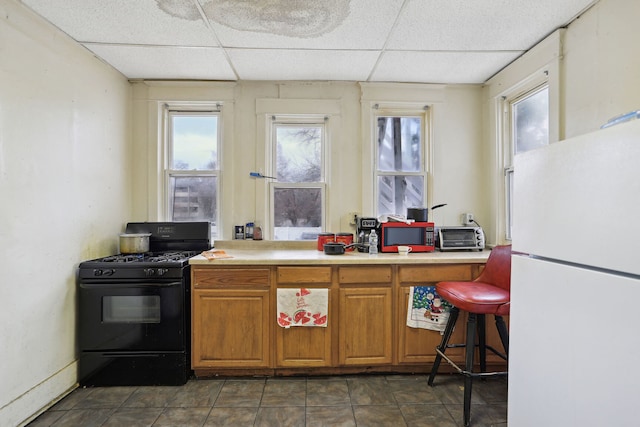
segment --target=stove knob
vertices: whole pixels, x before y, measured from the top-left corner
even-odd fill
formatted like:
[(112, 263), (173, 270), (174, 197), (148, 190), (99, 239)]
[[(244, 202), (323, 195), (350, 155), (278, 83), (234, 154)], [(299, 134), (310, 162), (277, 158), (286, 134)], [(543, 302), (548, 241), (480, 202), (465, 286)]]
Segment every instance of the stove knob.
[(145, 269), (144, 271), (147, 277), (150, 277), (155, 275), (155, 270), (151, 268), (147, 268), (149, 269)]
[(110, 276), (114, 275), (115, 271), (114, 269), (106, 269), (108, 270), (103, 270), (101, 271), (101, 275), (106, 276)]
[(168, 269), (163, 268), (159, 268), (157, 271), (158, 276), (162, 276), (168, 272)]
[(103, 270), (98, 269), (94, 269), (93, 272), (94, 276), (101, 276), (103, 274)]

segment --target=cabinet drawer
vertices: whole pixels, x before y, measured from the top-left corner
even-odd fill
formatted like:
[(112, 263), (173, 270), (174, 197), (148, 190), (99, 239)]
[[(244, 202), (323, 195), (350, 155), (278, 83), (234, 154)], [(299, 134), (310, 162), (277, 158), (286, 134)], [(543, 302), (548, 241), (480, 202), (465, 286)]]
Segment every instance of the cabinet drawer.
[(277, 283), (331, 283), (331, 274), (332, 268), (328, 266), (324, 267), (277, 267)]
[(391, 283), (392, 271), (391, 266), (371, 266), (369, 267), (339, 267), (339, 283)]
[(268, 268), (256, 269), (214, 269), (209, 268), (205, 269), (194, 269), (193, 274), (193, 284), (194, 288), (209, 288), (226, 287), (241, 286), (268, 287), (270, 284), (270, 271)]
[(452, 281), (466, 281), (474, 279), (473, 274), (473, 266), (468, 264), (462, 265), (441, 265), (419, 266), (399, 266), (399, 278), (401, 283), (408, 282), (429, 282)]

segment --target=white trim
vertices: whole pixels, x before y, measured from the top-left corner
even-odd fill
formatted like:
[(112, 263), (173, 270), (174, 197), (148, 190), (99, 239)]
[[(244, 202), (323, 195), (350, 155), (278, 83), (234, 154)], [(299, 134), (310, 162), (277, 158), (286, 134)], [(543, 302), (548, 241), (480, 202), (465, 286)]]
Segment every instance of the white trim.
[[(309, 122), (310, 117), (325, 118), (323, 163), (324, 161), (323, 173), (325, 189), (323, 196), (323, 229), (333, 223), (331, 216), (331, 199), (336, 196), (331, 193), (331, 149), (334, 143), (333, 139), (335, 135), (340, 135), (342, 107), (342, 101), (338, 99), (306, 99), (258, 98), (256, 102), (256, 150), (255, 154), (256, 162), (254, 170), (268, 175), (273, 169), (273, 146), (272, 119), (274, 115), (279, 119), (289, 119), (293, 121)], [(263, 227), (263, 239), (268, 240), (273, 238), (272, 229), (273, 194), (269, 179), (255, 179), (255, 209), (254, 220)]]
[(361, 166), (362, 172), (362, 216), (374, 216), (377, 210), (376, 179), (376, 147), (375, 138), (376, 132), (375, 111), (385, 111), (395, 115), (423, 113), (423, 139), (425, 179), (426, 204), (430, 205), (432, 200), (434, 155), (433, 150), (433, 112), (438, 104), (445, 102), (445, 85), (429, 84), (382, 83), (367, 83), (361, 82), (361, 104), (362, 162)]
[(506, 243), (506, 190), (505, 169), (511, 166), (509, 160), (511, 153), (506, 150), (506, 141), (510, 138), (507, 127), (510, 121), (508, 109), (504, 105), (510, 100), (546, 83), (549, 88), (549, 143), (557, 142), (562, 139), (561, 126), (563, 119), (560, 106), (562, 101), (560, 92), (562, 51), (563, 47), (562, 42), (565, 30), (560, 28), (550, 35), (507, 67), (486, 82), (488, 104), (495, 115), (494, 122), (488, 137), (493, 142), (495, 165), (490, 165), (494, 171), (493, 181), (495, 198), (495, 204), (493, 208), (495, 223), (487, 228), (486, 232), (493, 228), (493, 238), (489, 234), (487, 240), (496, 244)]
[(26, 425), (66, 396), (77, 387), (77, 361), (72, 362), (51, 376), (14, 399), (6, 405), (0, 408), (0, 425), (7, 426), (22, 426)]

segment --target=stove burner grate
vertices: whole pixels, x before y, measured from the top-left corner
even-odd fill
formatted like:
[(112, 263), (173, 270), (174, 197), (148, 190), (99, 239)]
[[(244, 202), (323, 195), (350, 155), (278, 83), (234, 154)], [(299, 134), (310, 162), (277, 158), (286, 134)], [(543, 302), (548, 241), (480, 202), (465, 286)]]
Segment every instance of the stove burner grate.
[(121, 254), (109, 256), (104, 258), (100, 259), (100, 261), (105, 262), (126, 263), (143, 261), (145, 254), (141, 253), (139, 254)]
[(190, 258), (196, 255), (198, 253), (195, 251), (181, 251), (177, 252), (171, 252), (158, 254), (154, 254), (146, 258), (145, 261), (152, 262), (162, 262), (181, 261), (185, 259)]
[(198, 254), (198, 251), (172, 251), (170, 252), (154, 252), (135, 254), (119, 254), (105, 257), (98, 260), (97, 261), (109, 263), (119, 263), (121, 264), (130, 263), (151, 262), (149, 263), (172, 262), (182, 262)]

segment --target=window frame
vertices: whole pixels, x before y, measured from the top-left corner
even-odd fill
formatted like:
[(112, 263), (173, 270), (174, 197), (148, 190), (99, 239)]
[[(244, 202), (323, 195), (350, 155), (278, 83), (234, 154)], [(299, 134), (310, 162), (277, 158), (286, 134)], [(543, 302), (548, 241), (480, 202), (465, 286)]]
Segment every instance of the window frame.
[[(322, 126), (321, 142), (320, 177), (321, 181), (313, 182), (280, 182), (270, 179), (267, 185), (268, 189), (268, 207), (269, 205), (267, 232), (271, 239), (275, 241), (275, 189), (300, 188), (319, 188), (321, 193), (321, 219), (320, 232), (326, 231), (328, 220), (327, 200), (329, 191), (328, 186), (328, 157), (330, 152), (328, 116), (321, 114), (273, 114), (268, 124), (269, 128), (268, 149), (268, 171), (267, 175), (273, 177), (277, 176), (277, 130), (279, 125), (286, 126)], [(296, 240), (278, 240), (282, 241), (298, 241)]]
[[(195, 104), (172, 104), (166, 103), (164, 107), (165, 136), (164, 141), (163, 181), (162, 210), (164, 216), (169, 222), (173, 218), (170, 192), (171, 188), (171, 178), (176, 177), (216, 177), (216, 210), (215, 217), (210, 220), (216, 224), (211, 223), (211, 238), (217, 238), (222, 236), (222, 226), (221, 222), (222, 214), (220, 207), (222, 198), (222, 153), (223, 115), (220, 103), (208, 104), (199, 103)], [(213, 116), (217, 117), (216, 142), (216, 148), (217, 156), (215, 169), (204, 170), (200, 169), (183, 170), (170, 168), (173, 163), (173, 122), (171, 118), (175, 116)]]
[[(431, 192), (429, 188), (429, 174), (432, 169), (431, 165), (430, 140), (430, 116), (432, 108), (428, 105), (417, 106), (413, 108), (408, 106), (398, 107), (386, 107), (375, 104), (372, 109), (371, 120), (372, 129), (371, 133), (372, 137), (373, 166), (372, 164), (373, 182), (373, 212), (376, 217), (380, 215), (378, 211), (380, 192), (378, 184), (381, 176), (413, 176), (422, 177), (423, 187), (423, 205), (428, 206), (429, 196)], [(396, 171), (381, 171), (379, 167), (379, 153), (378, 140), (379, 136), (378, 117), (419, 117), (421, 120), (421, 138), (420, 147), (422, 158), (419, 167), (419, 171), (408, 171), (404, 172)], [(406, 212), (396, 212), (395, 214), (406, 215)]]
[(533, 75), (522, 84), (507, 91), (500, 98), (500, 108), (502, 112), (503, 178), (504, 176), (503, 189), (503, 201), (504, 228), (502, 231), (507, 242), (511, 242), (513, 237), (513, 189), (515, 176), (514, 163), (514, 157), (516, 154), (515, 137), (514, 114), (513, 108), (515, 104), (545, 89), (548, 91), (549, 102), (548, 114), (549, 128), (548, 143), (551, 144), (554, 140), (552, 130), (552, 85), (550, 80), (548, 70), (541, 73), (536, 73)]

